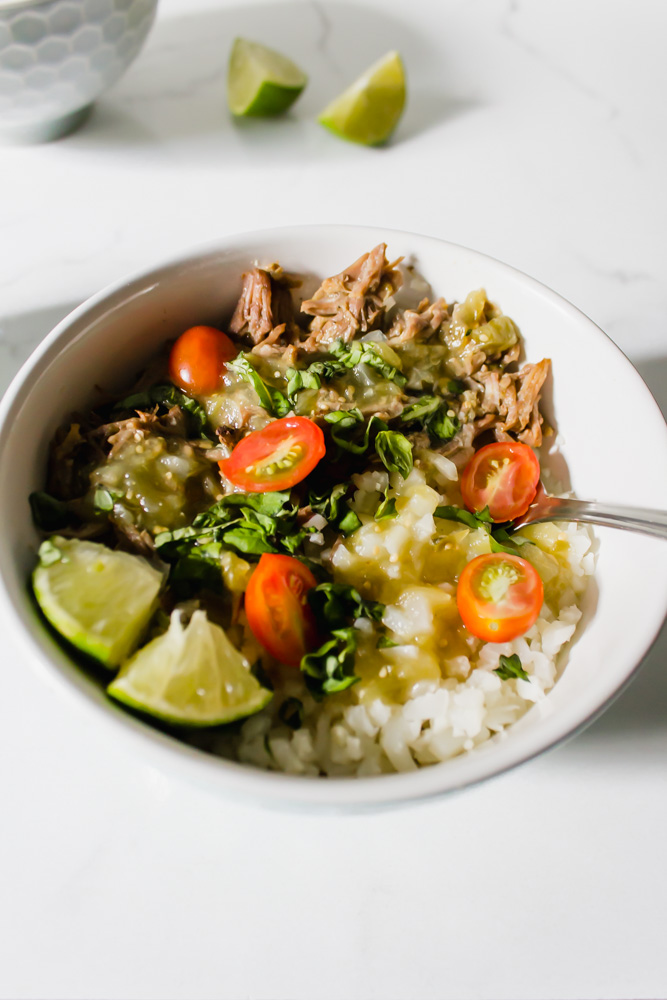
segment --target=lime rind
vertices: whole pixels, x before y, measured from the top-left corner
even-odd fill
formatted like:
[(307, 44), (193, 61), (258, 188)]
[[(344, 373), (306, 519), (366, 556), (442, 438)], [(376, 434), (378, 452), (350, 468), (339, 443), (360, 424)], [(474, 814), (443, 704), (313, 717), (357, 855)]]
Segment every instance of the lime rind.
[(393, 50), (370, 67), (341, 94), (332, 101), (318, 116), (318, 121), (336, 135), (348, 141), (370, 146), (379, 145), (387, 140), (395, 129), (402, 115), (406, 100), (405, 72), (399, 53)]
[(243, 38), (236, 38), (233, 44), (229, 61), (227, 81), (227, 98), (230, 111), (237, 117), (275, 116), (284, 112), (296, 101), (306, 85), (308, 78), (292, 60), (270, 48)]
[(251, 672), (248, 661), (232, 644), (221, 627), (209, 621), (204, 611), (196, 610), (187, 625), (183, 627), (180, 611), (172, 613), (169, 629), (136, 652), (106, 689), (112, 698), (141, 713), (176, 726), (198, 728), (227, 724), (260, 711), (272, 699), (272, 692), (261, 685)]
[(157, 607), (158, 597), (163, 581), (163, 574), (140, 556), (110, 549), (98, 543), (55, 536), (45, 541), (40, 550), (40, 562), (32, 576), (33, 591), (43, 614), (58, 633), (80, 651), (92, 657), (109, 669), (114, 669), (133, 652), (143, 635)]

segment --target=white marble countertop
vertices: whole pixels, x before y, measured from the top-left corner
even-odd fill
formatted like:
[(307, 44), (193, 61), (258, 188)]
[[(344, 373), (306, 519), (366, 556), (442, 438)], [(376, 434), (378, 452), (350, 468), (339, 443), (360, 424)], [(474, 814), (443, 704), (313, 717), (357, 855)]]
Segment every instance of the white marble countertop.
[[(35, 344), (79, 301), (120, 276), (191, 245), (234, 231), (299, 222), (357, 222), (432, 233), (497, 256), (556, 288), (591, 316), (635, 362), (662, 404), (667, 407), (665, 128), (667, 6), (646, 0), (437, 0), (344, 2), (305, 0), (162, 0), (157, 23), (141, 58), (98, 106), (84, 130), (49, 146), (0, 149), (0, 376), (3, 388)], [(667, 821), (667, 635), (663, 633), (634, 684), (599, 721), (571, 743), (515, 772), (456, 798), (378, 815), (337, 818), (272, 813), (226, 801), (162, 775), (96, 731), (95, 720), (49, 689), (5, 647), (0, 685), (0, 998), (249, 998), (255, 1000), (514, 998), (655, 998), (667, 990), (665, 829)], [(360, 69), (390, 48), (401, 49), (410, 78), (410, 104), (395, 139), (387, 149), (367, 150), (337, 141), (311, 120), (321, 105)], [(263, 40), (294, 56), (311, 75), (311, 85), (286, 121), (231, 124), (225, 111), (223, 79), (229, 42), (236, 33)]]

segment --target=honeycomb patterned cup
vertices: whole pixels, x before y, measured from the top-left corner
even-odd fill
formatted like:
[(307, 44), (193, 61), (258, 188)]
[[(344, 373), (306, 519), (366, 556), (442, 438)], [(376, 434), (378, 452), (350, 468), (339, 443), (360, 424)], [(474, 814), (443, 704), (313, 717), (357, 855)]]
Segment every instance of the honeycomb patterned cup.
[(14, 141), (39, 142), (57, 138), (73, 130), (85, 119), (94, 100), (120, 77), (138, 54), (154, 20), (158, 0), (0, 0), (0, 137)]

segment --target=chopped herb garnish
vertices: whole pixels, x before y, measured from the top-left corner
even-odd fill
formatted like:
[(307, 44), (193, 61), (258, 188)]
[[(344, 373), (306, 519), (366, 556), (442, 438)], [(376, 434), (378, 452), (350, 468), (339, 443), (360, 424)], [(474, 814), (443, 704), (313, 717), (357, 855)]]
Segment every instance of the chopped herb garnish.
[(349, 506), (346, 496), (349, 489), (349, 484), (337, 484), (325, 494), (320, 494), (311, 490), (308, 497), (308, 503), (312, 510), (326, 518), (330, 526), (337, 528), (344, 535), (348, 535), (361, 526), (361, 519)]
[(396, 499), (393, 497), (386, 496), (388, 491), (385, 491), (384, 498), (379, 505), (375, 513), (375, 520), (378, 521), (395, 518), (397, 516)]
[(529, 539), (513, 534), (506, 528), (495, 524), (489, 512), (488, 506), (481, 511), (474, 513), (456, 506), (438, 506), (433, 516), (449, 520), (454, 520), (464, 524), (473, 530), (481, 528), (489, 534), (490, 547), (492, 552), (505, 552), (511, 554), (516, 554), (516, 549), (511, 546), (520, 546), (528, 543)]
[(377, 649), (393, 648), (400, 644), (385, 634), (382, 634), (378, 639), (376, 646)]
[(378, 622), (384, 613), (384, 604), (363, 599), (355, 588), (338, 583), (327, 582), (318, 585), (308, 593), (308, 601), (321, 632), (330, 632), (331, 638), (327, 640), (316, 650), (304, 656), (300, 665), (305, 677), (306, 685), (313, 696), (319, 699), (327, 695), (342, 691), (359, 680), (354, 671), (354, 661), (360, 632), (351, 623), (360, 618), (365, 617)]
[(436, 508), (433, 516), (445, 519), (458, 521), (473, 529), (482, 528), (489, 532), (489, 523), (493, 523), (488, 511), (488, 507), (482, 511), (477, 513), (473, 513), (464, 508), (459, 507), (454, 505), (450, 506), (443, 505)]
[(260, 555), (265, 552), (295, 554), (309, 533), (297, 526), (298, 506), (291, 501), (289, 492), (269, 492), (265, 493), (237, 493), (227, 495), (206, 511), (196, 516), (190, 526), (156, 534), (155, 545), (161, 557), (172, 562), (187, 556), (191, 559), (218, 562), (221, 549), (230, 549), (244, 555)]
[(341, 692), (361, 680), (354, 672), (354, 665), (359, 633), (354, 627), (333, 630), (330, 638), (316, 650), (304, 656), (301, 661), (300, 667), (304, 675), (306, 686), (315, 699), (319, 700), (328, 695)]
[(380, 350), (371, 342), (354, 342), (346, 346), (342, 341), (338, 341), (330, 347), (331, 354), (347, 369), (352, 369), (361, 364), (369, 365), (387, 380), (395, 382), (399, 387), (403, 387), (407, 382), (407, 378), (399, 369), (384, 358)]
[(49, 532), (63, 529), (71, 523), (71, 513), (67, 504), (45, 492), (39, 491), (29, 494), (29, 500), (33, 520), (39, 529)]
[(354, 587), (335, 582), (325, 582), (318, 585), (308, 593), (308, 601), (318, 624), (323, 631), (340, 628), (357, 619), (365, 617), (378, 622), (384, 613), (384, 605), (378, 602), (365, 600)]
[[(430, 437), (442, 441), (447, 441), (454, 437), (461, 425), (457, 417), (453, 413), (450, 402), (437, 396), (423, 396), (420, 400), (405, 407), (400, 416), (401, 423), (408, 425), (417, 424), (429, 433)], [(449, 386), (460, 385), (460, 383), (449, 382)]]
[(430, 435), (443, 441), (448, 441), (452, 439), (460, 428), (461, 424), (457, 417), (449, 415), (449, 411), (442, 407), (428, 423), (427, 429)]
[(462, 381), (453, 379), (448, 382), (447, 389), (447, 393), (454, 395), (459, 395), (466, 390), (466, 386)]
[(104, 488), (100, 487), (95, 490), (93, 497), (93, 504), (96, 509), (103, 512), (108, 512), (112, 511), (116, 502), (124, 498), (124, 494)]
[(290, 728), (294, 730), (298, 730), (302, 727), (304, 715), (303, 704), (301, 700), (295, 697), (288, 697), (282, 703), (278, 711), (278, 716), (281, 721)]
[(299, 392), (305, 389), (319, 389), (321, 385), (320, 377), (315, 373), (308, 370), (301, 370), (292, 368), (288, 368), (286, 373), (287, 381), (286, 391), (289, 402), (294, 406), (296, 402), (296, 397)]
[(388, 472), (398, 472), (403, 478), (407, 478), (413, 467), (412, 445), (404, 435), (396, 431), (387, 430), (378, 432), (375, 442), (376, 451)]
[(329, 425), (331, 437), (334, 442), (341, 450), (360, 455), (366, 452), (374, 441), (377, 434), (388, 429), (386, 423), (375, 415), (367, 422), (359, 409), (353, 408), (348, 410), (333, 411), (324, 415), (325, 422)]
[(502, 680), (517, 678), (529, 680), (529, 676), (523, 668), (518, 654), (513, 654), (510, 656), (501, 655), (499, 659), (499, 667), (494, 670)]

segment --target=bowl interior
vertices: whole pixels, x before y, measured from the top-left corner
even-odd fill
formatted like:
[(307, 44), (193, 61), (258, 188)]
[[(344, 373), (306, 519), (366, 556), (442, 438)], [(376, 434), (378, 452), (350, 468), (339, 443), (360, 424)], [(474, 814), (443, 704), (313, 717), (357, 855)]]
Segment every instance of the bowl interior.
[(409, 255), (436, 292), (451, 301), (480, 286), (520, 325), (529, 362), (550, 356), (554, 373), (547, 404), (559, 433), (573, 489), (580, 497), (660, 508), (667, 493), (667, 433), (661, 414), (642, 380), (618, 349), (580, 312), (540, 284), (490, 258), (438, 240), (387, 231), (337, 227), (306, 227), (239, 236), (99, 294), (64, 320), (32, 356), (5, 397), (0, 416), (0, 507), (11, 530), (0, 535), (0, 605), (12, 633), (21, 639), (31, 662), (43, 666), (47, 677), (81, 693), (101, 709), (115, 739), (130, 733), (165, 769), (183, 767), (193, 777), (279, 802), (362, 806), (433, 794), (474, 782), (520, 762), (560, 740), (592, 717), (628, 679), (660, 628), (667, 605), (667, 565), (660, 541), (609, 529), (598, 529), (599, 550), (595, 583), (586, 596), (584, 620), (563, 675), (552, 692), (504, 736), (463, 757), (410, 774), (367, 779), (318, 781), (268, 774), (205, 755), (159, 733), (110, 705), (99, 686), (75, 668), (42, 626), (26, 588), (38, 538), (30, 519), (27, 494), (43, 485), (46, 451), (54, 430), (67, 414), (92, 402), (97, 387), (122, 390), (162, 343), (193, 324), (224, 322), (236, 302), (243, 268), (278, 259), (287, 270), (324, 276), (334, 273), (383, 238), (391, 255)]

